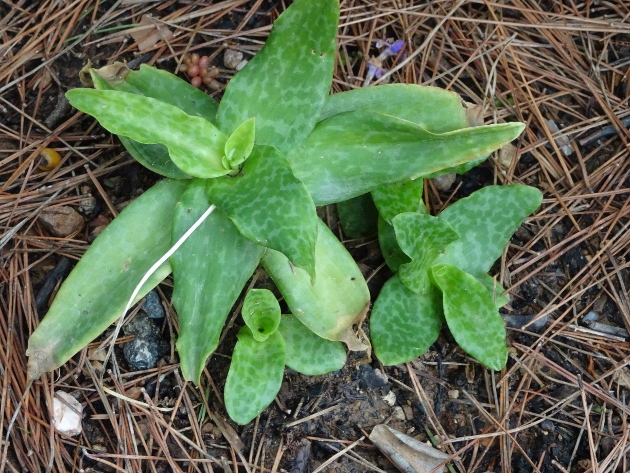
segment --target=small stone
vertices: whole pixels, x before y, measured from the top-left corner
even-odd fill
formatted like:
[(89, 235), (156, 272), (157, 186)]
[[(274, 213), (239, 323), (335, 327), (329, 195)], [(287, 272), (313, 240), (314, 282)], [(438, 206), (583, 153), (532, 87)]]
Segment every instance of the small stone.
[(83, 406), (72, 396), (66, 392), (62, 391), (56, 391), (53, 401), (53, 423), (55, 430), (64, 434), (71, 436), (79, 435), (82, 431), (82, 418)]
[(84, 226), (84, 221), (81, 215), (71, 207), (64, 206), (62, 207), (53, 207), (42, 210), (38, 218), (43, 227), (53, 236), (63, 238), (76, 235)]
[(449, 390), (448, 393), (448, 397), (451, 399), (458, 399), (459, 397), (460, 391), (458, 390)]
[(392, 391), (390, 391), (382, 398), (388, 405), (393, 406), (394, 406), (396, 402), (396, 396), (394, 392)]
[(500, 164), (504, 169), (509, 169), (512, 163), (517, 157), (517, 150), (516, 146), (512, 145), (511, 143), (507, 143), (499, 149), (498, 156), (496, 160), (498, 164)]
[(436, 186), (440, 191), (445, 192), (449, 190), (452, 186), (455, 181), (456, 177), (456, 173), (448, 173), (436, 177), (434, 180)]
[(555, 430), (555, 426), (553, 422), (551, 420), (547, 419), (546, 419), (542, 421), (540, 425), (542, 430), (547, 431), (551, 431)]
[(138, 371), (150, 369), (155, 367), (159, 359), (168, 353), (169, 345), (162, 338), (159, 329), (147, 315), (141, 310), (123, 329), (126, 335), (134, 335), (134, 339), (123, 346), (123, 353), (132, 370)]
[(226, 68), (231, 69), (235, 69), (240, 64), (243, 59), (243, 54), (242, 52), (230, 49), (226, 49), (224, 55), (224, 59), (223, 61)]
[(406, 417), (402, 407), (400, 406), (395, 406), (393, 410), (393, 418), (399, 420), (406, 420)]
[(152, 289), (145, 297), (145, 301), (142, 307), (142, 311), (146, 313), (149, 318), (156, 319), (165, 318), (165, 311), (160, 299), (156, 291)]

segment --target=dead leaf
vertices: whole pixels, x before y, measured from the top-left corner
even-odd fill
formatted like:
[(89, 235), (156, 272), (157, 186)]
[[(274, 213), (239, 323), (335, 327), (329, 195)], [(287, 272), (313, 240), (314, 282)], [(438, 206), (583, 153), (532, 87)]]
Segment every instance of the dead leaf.
[(451, 456), (442, 452), (415, 439), (393, 429), (383, 424), (374, 426), (369, 438), (403, 473), (427, 473), (433, 470), (437, 472), (446, 472), (445, 466), (438, 468), (440, 464), (445, 463)]
[(150, 15), (143, 15), (137, 28), (133, 28), (128, 32), (136, 42), (139, 50), (144, 51), (149, 49), (156, 45), (161, 40), (169, 40), (174, 34), (165, 26), (151, 19)]

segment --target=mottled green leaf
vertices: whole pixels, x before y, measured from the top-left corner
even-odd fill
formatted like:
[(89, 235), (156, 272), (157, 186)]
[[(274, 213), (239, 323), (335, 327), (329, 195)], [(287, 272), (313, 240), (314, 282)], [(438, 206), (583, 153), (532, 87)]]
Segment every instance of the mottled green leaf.
[(247, 159), (251, 153), (254, 145), (255, 135), (255, 119), (253, 118), (246, 121), (237, 128), (228, 139), (225, 145), (224, 167), (229, 168), (234, 170), (238, 169), (239, 165)]
[(449, 224), (460, 236), (460, 240), (452, 243), (438, 259), (436, 264), (447, 264), (455, 266), (473, 275), (486, 273), (501, 255), (510, 238), (526, 217), (540, 206), (542, 198), (541, 192), (535, 188), (521, 185), (511, 185), (507, 186), (489, 186), (479, 190), (450, 206), (440, 214), (439, 218)]
[(312, 278), (315, 274), (315, 265), (314, 258), (318, 219), (314, 205), (302, 183), (295, 178), (285, 158), (274, 148), (267, 146), (255, 146), (250, 156), (245, 162), (239, 175), (234, 177), (225, 177), (209, 180), (207, 190), (209, 199), (229, 216), (244, 236), (261, 245), (281, 252), (287, 256), (295, 266), (305, 269)]
[(497, 371), (502, 369), (506, 365), (508, 355), (505, 340), (506, 332), (503, 320), (496, 308), (493, 299), (484, 285), (471, 275), (454, 266), (442, 264), (433, 267), (431, 271), (433, 279), (442, 292), (444, 313), (447, 324), (454, 338), (462, 349), (486, 366)]
[(359, 112), (348, 112), (333, 116), (319, 123), (301, 147), (289, 155), (288, 159), (295, 174), (305, 185), (317, 206), (345, 200), (372, 190), (381, 185), (408, 179), (412, 179), (469, 161), (498, 148), (518, 136), (524, 127), (521, 123), (515, 123), (469, 128), (441, 134), (433, 134), (410, 122), (383, 114)]
[(324, 120), (340, 113), (358, 111), (385, 114), (412, 122), (433, 133), (443, 133), (471, 126), (466, 117), (466, 110), (462, 105), (462, 99), (458, 94), (435, 87), (406, 84), (389, 84), (373, 87), (361, 88), (335, 94), (329, 96), (321, 112), (319, 120)]
[[(259, 263), (263, 248), (243, 237), (226, 215), (216, 209), (169, 259), (173, 268), (174, 286), (172, 300), (178, 314), (180, 331), (177, 345), (183, 378), (198, 384), (207, 359), (216, 348), (226, 319), (247, 281)], [(198, 179), (191, 182), (178, 203), (173, 221), (173, 241), (177, 241), (210, 206), (205, 191), (205, 181)]]
[[(171, 226), (175, 206), (186, 186), (186, 181), (164, 180), (154, 186), (132, 202), (113, 220), (91, 245), (59, 290), (48, 312), (29, 340), (27, 353), (30, 357), (28, 369), (30, 378), (37, 379), (43, 372), (50, 371), (60, 366), (102, 332), (121, 315), (136, 286), (153, 264), (169, 250)], [(137, 300), (154, 287), (170, 273), (170, 265), (166, 262), (147, 282), (137, 296)]]
[(397, 242), (394, 227), (382, 218), (379, 216), (378, 225), (378, 236), (380, 248), (387, 265), (393, 272), (397, 272), (402, 264), (409, 263), (411, 260), (400, 248)]
[(370, 333), (375, 353), (379, 360), (386, 366), (400, 364), (410, 361), (426, 352), (437, 339), (439, 335), (443, 318), (442, 313), (440, 292), (432, 285), (424, 295), (419, 295), (409, 290), (400, 280), (398, 275), (393, 275), (385, 284), (381, 290), (372, 310), (370, 321)]
[(272, 292), (266, 289), (251, 289), (247, 294), (243, 303), (242, 314), (243, 319), (247, 326), (251, 329), (253, 337), (259, 342), (263, 342), (273, 333), (277, 330), (280, 323), (281, 315), (280, 305)]
[(226, 409), (232, 420), (242, 425), (247, 424), (263, 411), (272, 402), (279, 391), (281, 386), (286, 355), (286, 349), (284, 341), (279, 332), (273, 333), (263, 342), (258, 342), (253, 338), (251, 330), (247, 327), (243, 327), (239, 332), (226, 382), (224, 394)]
[(336, 204), (337, 212), (344, 235), (348, 238), (361, 238), (371, 236), (377, 234), (378, 216), (378, 212), (369, 194), (364, 194)]
[(283, 315), (279, 329), (286, 343), (286, 366), (300, 373), (307, 375), (321, 375), (341, 369), (344, 365), (346, 360), (346, 352), (341, 342), (327, 340), (318, 336), (310, 330), (293, 315)]
[(261, 263), (280, 291), (292, 313), (305, 325), (316, 334), (329, 340), (338, 340), (346, 342), (352, 351), (367, 348), (358, 342), (352, 330), (352, 325), (363, 320), (368, 309), (370, 296), (365, 280), (354, 259), (325, 224), (318, 219), (317, 242), (315, 252), (315, 270), (317, 277), (314, 285), (308, 274), (300, 268), (293, 267), (287, 258), (279, 252), (270, 250), (266, 252)]
[[(214, 123), (218, 106), (217, 102), (211, 97), (189, 83), (173, 74), (144, 64), (140, 66), (140, 71), (130, 71), (122, 62), (99, 69), (89, 69), (95, 88), (101, 90), (115, 90), (143, 95), (174, 105), (190, 115), (199, 116)], [(190, 177), (176, 166), (172, 161), (165, 146), (154, 144), (143, 144), (123, 136), (118, 136), (121, 142), (133, 157), (143, 165), (154, 172), (169, 177), (182, 179)], [(106, 69), (110, 71), (112, 67), (117, 67), (112, 76)]]
[(339, 17), (339, 0), (297, 0), (276, 20), (270, 35), (260, 52), (229, 83), (219, 107), (217, 118), (220, 129), (228, 135), (248, 118), (256, 117), (256, 139), (258, 144), (273, 145), (285, 154), (297, 147), (313, 129), (331, 86), (335, 52), (335, 39)]
[(485, 273), (480, 275), (474, 275), (477, 280), (482, 283), (491, 295), (495, 303), (495, 306), (497, 310), (510, 302), (510, 298), (509, 294), (502, 295), (505, 290), (499, 282), (498, 282), (492, 277)]
[[(130, 71), (125, 80), (125, 84), (136, 90), (143, 95), (153, 98), (172, 105), (180, 109), (189, 115), (202, 117), (211, 123), (215, 123), (218, 104), (212, 97), (192, 85), (187, 81), (169, 72), (143, 64), (138, 71)], [(114, 89), (130, 92), (134, 90), (128, 90), (122, 86)]]
[(125, 92), (108, 90), (72, 89), (65, 94), (74, 107), (97, 118), (102, 126), (113, 133), (127, 137), (144, 144), (161, 144), (167, 147), (172, 161), (187, 174), (197, 177), (206, 178), (221, 176), (231, 171), (222, 166), (222, 159), (227, 138), (210, 122), (200, 117), (188, 115), (177, 107), (152, 98)]
[(423, 189), (423, 179), (419, 178), (414, 180), (409, 180), (382, 185), (374, 189), (371, 193), (372, 197), (381, 217), (385, 219), (388, 223), (398, 214), (406, 212), (416, 212), (426, 214), (427, 210), (422, 199)]
[(428, 271), (431, 265), (449, 244), (459, 239), (457, 233), (445, 222), (436, 217), (409, 212), (400, 214), (392, 219), (398, 243), (403, 251), (411, 258), (412, 262), (401, 265), (399, 269), (399, 278), (407, 288), (420, 295), (426, 294), (429, 290), (430, 283)]

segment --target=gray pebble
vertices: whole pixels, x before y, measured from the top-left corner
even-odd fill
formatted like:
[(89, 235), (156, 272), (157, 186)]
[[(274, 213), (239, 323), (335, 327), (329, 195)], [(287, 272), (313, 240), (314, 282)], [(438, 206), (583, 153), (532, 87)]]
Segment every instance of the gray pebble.
[(160, 299), (156, 291), (152, 289), (145, 297), (145, 301), (141, 309), (147, 314), (149, 318), (155, 319), (159, 319), (165, 317), (165, 311)]
[(133, 335), (134, 339), (124, 345), (123, 352), (125, 358), (129, 364), (131, 369), (136, 371), (150, 369), (155, 367), (159, 359), (168, 353), (169, 348), (169, 344), (162, 339), (159, 329), (151, 319), (141, 310), (123, 329), (126, 335)]

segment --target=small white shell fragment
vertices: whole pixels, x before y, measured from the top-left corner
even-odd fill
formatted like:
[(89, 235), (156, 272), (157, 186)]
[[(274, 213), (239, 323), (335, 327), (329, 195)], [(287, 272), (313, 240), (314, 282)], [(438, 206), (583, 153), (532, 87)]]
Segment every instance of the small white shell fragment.
[(82, 429), (82, 416), (83, 406), (72, 396), (66, 392), (62, 391), (56, 391), (53, 401), (53, 424), (56, 431), (71, 436), (75, 436), (81, 433)]

